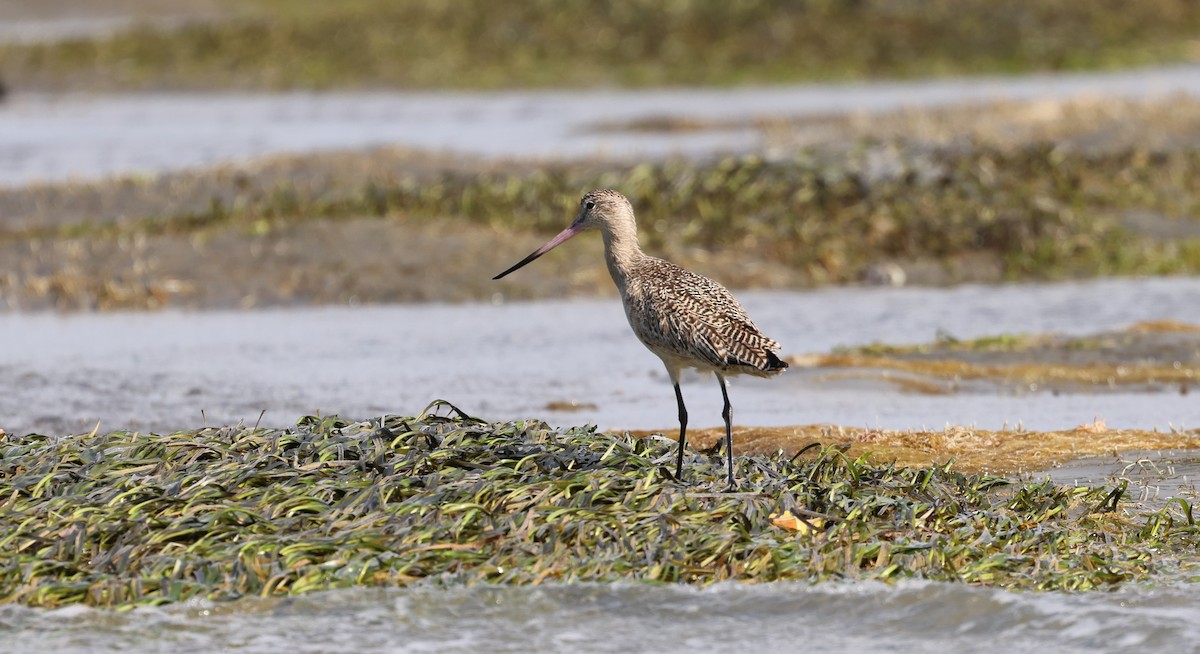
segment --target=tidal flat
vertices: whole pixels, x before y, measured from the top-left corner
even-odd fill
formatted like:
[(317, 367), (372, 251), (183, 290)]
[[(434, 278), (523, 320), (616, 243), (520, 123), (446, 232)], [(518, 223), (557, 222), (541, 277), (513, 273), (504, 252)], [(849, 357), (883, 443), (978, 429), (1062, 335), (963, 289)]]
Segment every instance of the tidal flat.
[[(1069, 279), (1121, 275), (1188, 275), (1200, 271), (1200, 230), (1196, 222), (1197, 150), (1187, 145), (1200, 113), (1197, 103), (1165, 101), (1135, 106), (1125, 103), (1113, 115), (1070, 104), (1011, 142), (988, 136), (962, 143), (933, 132), (910, 138), (862, 133), (852, 122), (827, 126), (858, 145), (835, 147), (825, 140), (771, 154), (744, 154), (632, 164), (594, 159), (567, 162), (501, 161), (391, 149), (284, 157), (249, 164), (104, 181), (40, 185), (0, 190), (0, 251), (11, 264), (0, 280), (0, 301), (10, 308), (76, 310), (236, 307), (410, 301), (559, 297), (602, 294), (609, 285), (601, 266), (578, 266), (576, 257), (548, 257), (540, 275), (527, 275), (499, 289), (488, 281), (503, 261), (493, 252), (529, 250), (541, 235), (561, 229), (571, 211), (568, 189), (620, 187), (645, 219), (641, 237), (648, 250), (718, 279), (732, 288), (801, 288), (832, 284), (883, 283), (933, 284)], [(1143, 141), (1169, 103), (1180, 128), (1172, 144)], [(1018, 110), (1000, 108), (998, 123), (1031, 126)], [(938, 119), (939, 113), (905, 113), (890, 119), (909, 123)], [(1098, 143), (1089, 137), (1119, 123), (1125, 130)], [(598, 257), (593, 246), (578, 246), (582, 257)], [(1080, 111), (1096, 118), (1081, 129)]]
[[(452, 588), (477, 584), (512, 586), (592, 582), (681, 583), (703, 587), (724, 581), (930, 580), (1016, 590), (1114, 589), (1127, 584), (1166, 584), (1193, 578), (1197, 532), (1193, 512), (1200, 431), (1111, 428), (1101, 419), (1054, 431), (949, 426), (940, 430), (847, 427), (828, 424), (785, 428), (738, 427), (735, 434), (738, 493), (722, 493), (723, 461), (715, 429), (694, 429), (683, 480), (673, 478), (674, 445), (668, 429), (641, 432), (550, 426), (538, 419), (486, 422), (439, 401), (420, 414), (352, 421), (333, 416), (307, 416), (291, 427), (227, 426), (165, 432), (131, 431), (3, 435), (0, 520), (10, 521), (0, 554), (8, 559), (6, 595), (14, 602), (47, 607), (81, 604), (121, 608), (187, 601), (271, 597), (361, 586)], [(875, 356), (998, 357), (1042, 359), (1063, 356), (1090, 361), (1177, 360), (1194, 375), (1196, 347), (1191, 341), (1152, 342), (1146, 335), (1195, 336), (1195, 326), (1165, 318), (1087, 336), (992, 335), (905, 346), (864, 345)], [(859, 403), (879, 395), (855, 392)], [(1089, 393), (1077, 382), (1070, 393)], [(1137, 347), (1114, 347), (1133, 338)]]
[[(3, 491), (0, 632), (12, 653), (122, 651), (362, 652), (785, 651), (1185, 651), (1196, 643), (1196, 424), (1189, 326), (1199, 324), (1195, 270), (1196, 83), (1194, 2), (1163, 0), (1134, 5), (926, 2), (914, 10), (886, 3), (627, 4), (608, 23), (628, 40), (592, 26), (597, 2), (477, 2), (464, 22), (460, 3), (279, 2), (48, 0), (0, 7), (0, 196), (0, 307), (0, 413)], [(674, 401), (657, 363), (631, 339), (592, 243), (542, 262), (541, 273), (500, 289), (485, 280), (563, 225), (571, 199), (593, 184), (646, 194), (648, 246), (731, 286), (797, 364), (841, 356), (840, 365), (797, 365), (782, 379), (735, 386), (739, 494), (715, 494), (717, 399), (712, 380), (684, 380), (696, 428), (685, 480), (670, 479)], [(93, 16), (117, 8), (114, 21), (34, 22), (63, 8)], [(1167, 67), (1071, 74), (999, 75), (1167, 63)], [(781, 89), (742, 86), (817, 79), (830, 83)], [(719, 87), (625, 89), (663, 84)]]
[(1153, 511), (1124, 501), (1125, 485), (1073, 486), (957, 471), (951, 462), (918, 468), (873, 461), (827, 445), (737, 458), (739, 492), (721, 492), (721, 458), (690, 450), (684, 479), (673, 478), (674, 442), (659, 436), (639, 438), (587, 428), (553, 429), (538, 421), (491, 423), (468, 416), (449, 403), (436, 402), (421, 414), (354, 423), (334, 417), (305, 417), (290, 429), (223, 427), (156, 435), (125, 432), (7, 438), (3, 442), (0, 519), (4, 524), (0, 586), (6, 601), (46, 607), (82, 604), (121, 608), (202, 598), (266, 597), (353, 586), (516, 584), (603, 581), (709, 584), (725, 580), (757, 581), (921, 578), (1014, 589), (1073, 590), (1108, 588), (1148, 578), (1188, 578), (1200, 535), (1189, 500), (1179, 497)]

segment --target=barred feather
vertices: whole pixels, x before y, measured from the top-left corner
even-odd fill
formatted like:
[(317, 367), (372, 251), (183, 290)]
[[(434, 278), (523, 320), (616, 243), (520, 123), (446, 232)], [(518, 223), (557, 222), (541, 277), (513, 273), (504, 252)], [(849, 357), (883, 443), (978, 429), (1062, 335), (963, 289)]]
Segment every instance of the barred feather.
[(637, 261), (629, 272), (629, 281), (623, 297), (629, 321), (636, 335), (655, 354), (678, 361), (680, 366), (716, 370), (728, 374), (774, 375), (788, 366), (771, 352), (780, 349), (780, 344), (762, 333), (727, 289), (707, 278), (685, 270), (674, 264), (657, 258), (646, 256)]

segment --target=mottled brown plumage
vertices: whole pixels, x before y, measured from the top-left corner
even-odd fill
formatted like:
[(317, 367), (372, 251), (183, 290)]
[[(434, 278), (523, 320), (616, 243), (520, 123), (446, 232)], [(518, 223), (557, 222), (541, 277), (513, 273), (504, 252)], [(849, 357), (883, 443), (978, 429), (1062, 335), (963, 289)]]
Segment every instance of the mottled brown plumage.
[(647, 256), (633, 263), (623, 296), (627, 316), (635, 333), (644, 344), (664, 361), (668, 367), (708, 369), (729, 374), (745, 373), (764, 377), (779, 373), (780, 369), (772, 351), (780, 348), (779, 344), (761, 333), (743, 309), (726, 289), (707, 278), (687, 271), (674, 264), (654, 257)]
[(642, 343), (663, 361), (674, 386), (679, 411), (680, 431), (676, 476), (682, 476), (682, 457), (686, 439), (687, 415), (679, 385), (680, 370), (689, 367), (714, 372), (720, 383), (725, 403), (723, 413), (726, 429), (726, 445), (729, 483), (733, 488), (731, 412), (725, 381), (725, 376), (745, 374), (767, 377), (780, 373), (788, 366), (773, 353), (781, 347), (777, 342), (761, 333), (735, 298), (720, 284), (664, 260), (647, 255), (640, 248), (632, 205), (621, 193), (607, 189), (591, 191), (581, 199), (579, 212), (570, 226), (549, 242), (495, 278), (499, 279), (530, 262), (580, 232), (592, 229), (600, 230), (604, 241), (606, 264), (621, 296), (629, 324)]

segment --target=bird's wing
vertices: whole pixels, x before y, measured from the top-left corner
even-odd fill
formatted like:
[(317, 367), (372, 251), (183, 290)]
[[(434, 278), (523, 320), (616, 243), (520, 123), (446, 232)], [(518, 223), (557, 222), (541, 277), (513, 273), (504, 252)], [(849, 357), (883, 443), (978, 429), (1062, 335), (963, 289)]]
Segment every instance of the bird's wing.
[(638, 296), (631, 307), (630, 320), (639, 337), (648, 345), (687, 358), (698, 359), (718, 368), (741, 365), (765, 370), (769, 362), (768, 350), (779, 349), (780, 345), (760, 332), (741, 305), (724, 287), (705, 277), (685, 270), (664, 260), (652, 259), (643, 264), (647, 267), (636, 276), (640, 284)]

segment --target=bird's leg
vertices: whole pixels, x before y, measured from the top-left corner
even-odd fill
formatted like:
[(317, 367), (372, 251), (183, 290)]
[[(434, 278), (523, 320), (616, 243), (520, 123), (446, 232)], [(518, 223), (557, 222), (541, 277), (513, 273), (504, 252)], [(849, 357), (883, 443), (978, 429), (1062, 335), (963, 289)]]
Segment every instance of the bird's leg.
[(677, 400), (678, 408), (678, 417), (680, 425), (680, 429), (678, 442), (677, 463), (675, 475), (678, 480), (682, 481), (682, 468), (684, 451), (686, 438), (687, 412), (684, 403), (679, 383), (676, 379), (674, 382), (674, 389)]
[(734, 491), (737, 487), (734, 479), (733, 460), (733, 446), (731, 426), (732, 409), (728, 394), (724, 377), (718, 373), (717, 377), (719, 381), (724, 401), (722, 416), (724, 420), (726, 429), (725, 438), (725, 445), (727, 460), (727, 470), (729, 485), (726, 491)]

